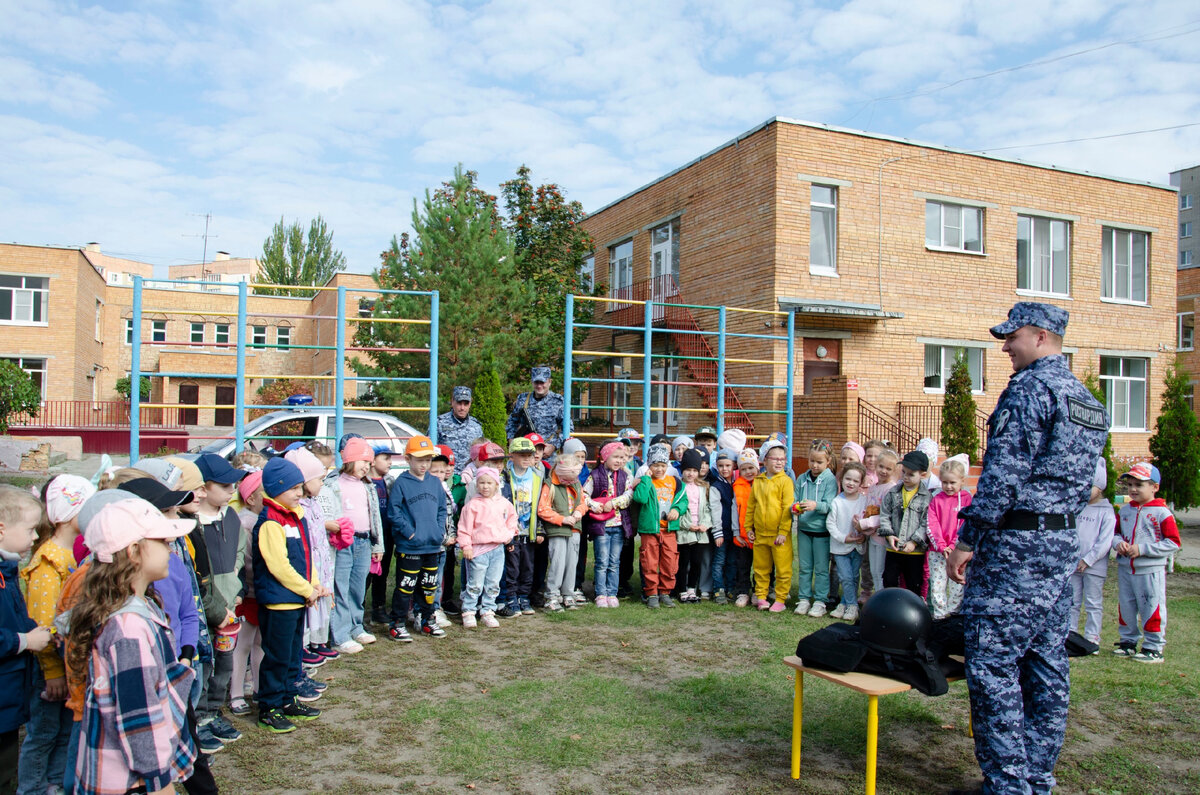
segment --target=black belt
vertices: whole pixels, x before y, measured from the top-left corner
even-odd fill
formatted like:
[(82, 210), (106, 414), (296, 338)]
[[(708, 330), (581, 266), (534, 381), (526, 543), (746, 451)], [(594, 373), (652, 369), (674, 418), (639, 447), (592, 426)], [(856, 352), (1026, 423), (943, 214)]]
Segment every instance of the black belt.
[(1032, 530), (1041, 528), (1050, 529), (1072, 529), (1076, 527), (1075, 514), (1043, 514), (1027, 511), (1011, 511), (1006, 514), (1001, 528), (1024, 530)]
[(355, 532), (355, 539), (369, 539), (371, 534), (365, 533)]

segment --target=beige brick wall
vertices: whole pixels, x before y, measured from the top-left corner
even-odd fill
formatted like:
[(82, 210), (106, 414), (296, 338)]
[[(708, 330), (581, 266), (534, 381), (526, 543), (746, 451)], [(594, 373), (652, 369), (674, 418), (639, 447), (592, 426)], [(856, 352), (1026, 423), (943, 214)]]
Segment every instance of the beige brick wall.
[[(798, 314), (798, 337), (839, 339), (840, 374), (858, 379), (860, 396), (893, 415), (898, 401), (939, 401), (924, 390), (924, 338), (973, 341), (984, 344), (985, 390), (977, 399), (981, 411), (990, 411), (1011, 374), (1011, 364), (987, 332), (1017, 300), (1046, 300), (1072, 313), (1065, 344), (1073, 351), (1073, 369), (1079, 376), (1099, 368), (1099, 350), (1133, 351), (1150, 358), (1148, 429), (1160, 407), (1162, 369), (1175, 343), (1175, 192), (1165, 189), (986, 158), (785, 122), (775, 122), (590, 217), (584, 224), (596, 239), (596, 281), (608, 282), (608, 244), (634, 234), (635, 282), (649, 277), (649, 225), (668, 214), (681, 212), (681, 288), (684, 302), (774, 309), (781, 298), (879, 305), (904, 317), (886, 320)], [(1017, 208), (1071, 217), (1070, 298), (1041, 298), (1018, 295), (1016, 284)], [(1100, 301), (1102, 221), (1150, 228), (1149, 301), (1144, 307)], [(918, 192), (984, 203), (984, 255), (927, 250), (924, 235), (925, 199)], [(837, 278), (809, 274), (810, 187), (813, 177), (838, 185)], [(727, 356), (776, 359), (775, 367), (731, 366), (728, 380), (746, 383), (784, 383), (787, 360), (783, 344), (764, 357), (765, 342), (731, 341)], [(1115, 432), (1113, 445), (1119, 454), (1145, 453), (1149, 432)], [(743, 390), (739, 396), (749, 407), (782, 407), (782, 394), (769, 398), (764, 390)], [(803, 391), (804, 346), (796, 343), (796, 393)], [(642, 350), (637, 335), (624, 335), (616, 343), (622, 350)], [(759, 316), (743, 316), (739, 330), (763, 330)], [(591, 334), (587, 345), (612, 346), (610, 334)], [(762, 416), (755, 419), (761, 431), (782, 425), (782, 421)], [(813, 435), (797, 422), (797, 439)], [(710, 316), (700, 313), (705, 327), (716, 328)]]

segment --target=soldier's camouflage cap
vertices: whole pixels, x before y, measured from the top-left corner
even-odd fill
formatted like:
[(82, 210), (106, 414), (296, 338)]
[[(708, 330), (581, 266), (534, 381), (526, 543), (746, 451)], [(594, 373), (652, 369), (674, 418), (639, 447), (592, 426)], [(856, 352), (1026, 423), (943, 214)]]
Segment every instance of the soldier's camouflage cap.
[(1035, 302), (1017, 302), (1010, 310), (1006, 321), (991, 328), (990, 332), (996, 339), (1003, 339), (1008, 335), (1025, 326), (1035, 326), (1064, 337), (1069, 317), (1068, 311), (1052, 305)]

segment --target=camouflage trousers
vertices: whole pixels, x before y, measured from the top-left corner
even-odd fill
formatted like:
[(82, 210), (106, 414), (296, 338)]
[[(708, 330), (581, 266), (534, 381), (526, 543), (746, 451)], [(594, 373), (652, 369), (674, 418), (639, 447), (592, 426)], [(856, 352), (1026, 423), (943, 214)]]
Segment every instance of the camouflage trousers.
[(1069, 578), (1076, 562), (1077, 537), (1074, 529), (1003, 530), (981, 545), (970, 565), (963, 603), (967, 676), (977, 759), (984, 776), (984, 792), (1011, 795), (1052, 792), (1055, 782), (1053, 773), (1064, 738), (1069, 704), (1069, 670), (1065, 647), (1071, 599)]

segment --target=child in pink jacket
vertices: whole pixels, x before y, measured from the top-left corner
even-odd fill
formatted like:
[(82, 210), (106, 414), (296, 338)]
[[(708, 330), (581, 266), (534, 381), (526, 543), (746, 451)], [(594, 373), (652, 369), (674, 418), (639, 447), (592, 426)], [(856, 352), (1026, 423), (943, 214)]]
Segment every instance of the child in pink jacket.
[(935, 494), (931, 500), (928, 512), (928, 527), (929, 551), (928, 557), (929, 579), (928, 597), (934, 619), (944, 618), (956, 612), (962, 600), (963, 587), (948, 577), (946, 562), (950, 552), (955, 546), (962, 521), (959, 517), (960, 511), (971, 504), (972, 496), (965, 488), (969, 459), (965, 454), (946, 459), (939, 468), (941, 490)]
[(500, 495), (500, 473), (492, 466), (480, 466), (475, 473), (475, 495), (467, 502), (460, 515), (457, 536), (457, 542), (465, 560), (469, 561), (466, 585), (462, 603), (462, 619), (464, 628), (474, 628), (476, 624), (476, 609), (484, 626), (494, 628), (500, 626), (495, 614), (499, 588), (505, 565), (505, 546), (511, 542), (518, 530), (518, 522), (514, 506)]

